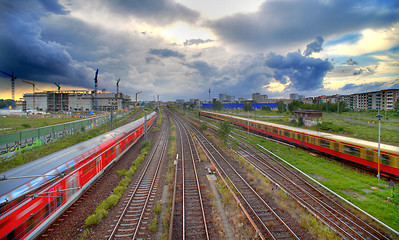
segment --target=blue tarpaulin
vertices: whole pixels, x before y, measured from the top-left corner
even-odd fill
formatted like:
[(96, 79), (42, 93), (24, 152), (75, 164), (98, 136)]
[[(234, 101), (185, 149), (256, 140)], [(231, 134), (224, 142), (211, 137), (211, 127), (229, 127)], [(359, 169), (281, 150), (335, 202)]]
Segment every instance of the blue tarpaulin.
[[(268, 106), (272, 109), (276, 109), (277, 107), (277, 103), (222, 103), (224, 109), (232, 109), (243, 108), (244, 104), (250, 104), (253, 108), (260, 109), (262, 105)], [(212, 109), (213, 104), (211, 103), (204, 103), (203, 102), (202, 107), (208, 109)]]

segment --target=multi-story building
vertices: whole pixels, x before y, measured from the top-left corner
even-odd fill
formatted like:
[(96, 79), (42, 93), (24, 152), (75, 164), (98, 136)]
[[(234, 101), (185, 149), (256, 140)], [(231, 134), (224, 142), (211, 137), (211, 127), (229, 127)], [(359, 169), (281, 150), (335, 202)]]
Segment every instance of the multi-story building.
[(262, 95), (259, 93), (253, 93), (252, 95), (252, 99), (253, 101), (258, 103), (262, 103), (267, 101), (268, 97), (267, 95)]
[(227, 102), (234, 102), (235, 100), (235, 96), (233, 95), (227, 95)]
[(226, 101), (227, 101), (227, 95), (223, 93), (220, 93), (219, 96), (219, 101), (223, 102)]
[(347, 95), (341, 95), (343, 96), (336, 95), (334, 101), (337, 102), (342, 101), (346, 102), (348, 108), (354, 110), (370, 110), (374, 109), (375, 110), (380, 109), (391, 110), (395, 108), (395, 104), (399, 98), (399, 89), (387, 89), (385, 90), (375, 91), (371, 92), (359, 93)]
[(299, 98), (299, 94), (295, 93), (291, 93), (290, 95), (290, 99), (293, 100), (298, 100)]
[[(89, 111), (96, 110), (94, 92), (82, 90), (70, 90), (68, 91), (50, 91), (35, 93), (27, 93), (23, 96), (26, 103), (26, 110), (52, 111)], [(99, 111), (124, 110), (131, 106), (131, 100), (129, 96), (121, 93), (120, 94), (104, 92), (97, 92), (97, 110)]]

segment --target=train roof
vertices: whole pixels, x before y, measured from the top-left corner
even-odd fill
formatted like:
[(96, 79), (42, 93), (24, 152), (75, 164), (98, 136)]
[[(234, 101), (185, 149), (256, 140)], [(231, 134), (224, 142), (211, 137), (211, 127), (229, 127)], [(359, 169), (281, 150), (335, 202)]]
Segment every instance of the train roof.
[[(266, 124), (277, 128), (289, 130), (305, 134), (331, 139), (338, 142), (343, 142), (351, 144), (358, 145), (368, 148), (373, 149), (378, 149), (378, 142), (374, 142), (360, 139), (332, 134), (323, 132), (300, 128), (289, 126), (262, 121), (250, 119), (250, 121), (259, 124)], [(399, 147), (391, 145), (381, 143), (380, 146), (381, 151), (389, 152), (399, 154)], [(232, 115), (217, 113), (216, 114), (227, 116), (232, 116), (238, 119), (248, 121), (248, 119), (241, 117)], [(208, 112), (209, 113), (215, 113), (213, 112)], [(208, 111), (204, 111), (202, 112), (206, 112)]]
[[(73, 159), (91, 150), (97, 153), (98, 146), (108, 141), (113, 139), (117, 140), (132, 129), (134, 129), (144, 122), (144, 117), (140, 119), (103, 134), (54, 153), (7, 171), (0, 174), (0, 178), (8, 178), (28, 176), (47, 175), (58, 174), (63, 172), (76, 164)], [(42, 176), (40, 177), (35, 177), (12, 179), (0, 181), (0, 205), (6, 201), (10, 201), (50, 180), (57, 176)], [(154, 112), (148, 115), (148, 119), (156, 113)]]

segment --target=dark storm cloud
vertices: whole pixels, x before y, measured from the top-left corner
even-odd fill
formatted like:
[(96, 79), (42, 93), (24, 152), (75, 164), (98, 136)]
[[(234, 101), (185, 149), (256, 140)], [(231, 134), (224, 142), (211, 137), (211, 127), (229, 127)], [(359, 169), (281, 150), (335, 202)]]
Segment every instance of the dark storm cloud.
[(174, 57), (182, 59), (186, 56), (185, 55), (176, 51), (175, 51), (168, 49), (150, 49), (148, 52), (149, 54), (158, 56), (162, 58)]
[(172, 0), (128, 0), (130, 1), (122, 0), (103, 0), (98, 4), (103, 4), (107, 5), (110, 10), (120, 15), (120, 14), (133, 15), (140, 18), (144, 19), (149, 22), (159, 25), (165, 25), (170, 24), (174, 22), (181, 21), (192, 23), (196, 22), (199, 18), (200, 14), (197, 12), (188, 8), (183, 5)]
[(319, 37), (316, 37), (316, 40), (310, 43), (306, 46), (306, 50), (304, 51), (304, 55), (307, 56), (311, 55), (314, 52), (320, 52), (322, 49), (322, 47), (324, 40), (321, 36), (317, 36)]
[(147, 64), (152, 64), (164, 66), (163, 62), (158, 58), (151, 56), (146, 56), (146, 58), (145, 59)]
[(286, 57), (272, 53), (269, 54), (265, 63), (266, 66), (274, 70), (274, 78), (283, 84), (287, 84), (287, 78), (289, 78), (290, 82), (289, 88), (293, 88), (299, 91), (308, 91), (315, 90), (323, 88), (323, 80), (327, 72), (330, 71), (334, 68), (332, 63), (327, 60), (322, 60), (317, 58), (307, 57), (297, 52), (288, 53)]
[(184, 65), (190, 68), (197, 70), (197, 71), (201, 76), (206, 78), (211, 77), (218, 77), (220, 74), (218, 68), (214, 66), (209, 65), (207, 62), (203, 61), (192, 61), (194, 62), (186, 63), (181, 63)]
[(363, 68), (359, 68), (358, 70), (353, 73), (353, 75), (362, 75), (366, 76), (374, 74), (376, 69), (377, 69), (377, 65), (373, 66), (368, 66)]
[(197, 45), (206, 43), (215, 41), (210, 39), (205, 40), (201, 39), (188, 39), (190, 40), (186, 40), (183, 44), (184, 46)]
[(383, 26), (389, 26), (399, 20), (399, 6), (392, 1), (379, 2), (369, 1), (349, 1), (345, 0), (329, 1), (307, 0), (296, 1), (292, 0), (286, 1), (265, 1), (255, 13), (236, 14), (219, 19), (206, 22), (207, 24), (222, 41), (243, 46), (252, 50), (267, 49), (307, 41), (315, 36), (321, 35), (325, 37), (336, 34), (341, 34), (366, 28), (375, 28)]
[(72, 59), (65, 46), (53, 41), (42, 41), (41, 34), (44, 27), (39, 21), (41, 17), (48, 16), (49, 11), (56, 14), (64, 14), (68, 13), (56, 2), (44, 1), (11, 1), (0, 3), (2, 11), (0, 17), (0, 27), (3, 31), (0, 31), (0, 65), (3, 71), (14, 72), (19, 78), (45, 82), (52, 82), (56, 81), (61, 83), (74, 84), (82, 87), (82, 79), (86, 79), (93, 74), (93, 70), (82, 65)]
[(358, 62), (353, 60), (354, 59), (350, 58), (344, 63), (347, 65), (353, 66), (354, 65), (358, 65)]
[(392, 88), (390, 87), (394, 85), (392, 83), (380, 82), (375, 82), (371, 83), (366, 83), (357, 85), (357, 84), (350, 83), (343, 86), (340, 90), (345, 91), (349, 91), (355, 93), (369, 92), (382, 90), (385, 89)]

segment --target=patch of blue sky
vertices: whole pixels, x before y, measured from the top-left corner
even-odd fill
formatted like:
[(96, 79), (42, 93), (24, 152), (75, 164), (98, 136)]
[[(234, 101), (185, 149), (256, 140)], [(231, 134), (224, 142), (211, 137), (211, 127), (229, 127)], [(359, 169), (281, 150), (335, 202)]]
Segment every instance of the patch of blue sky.
[(349, 33), (351, 34), (347, 34), (337, 39), (330, 40), (325, 43), (325, 46), (338, 45), (336, 44), (345, 43), (354, 43), (358, 41), (362, 36), (362, 34), (360, 33)]

